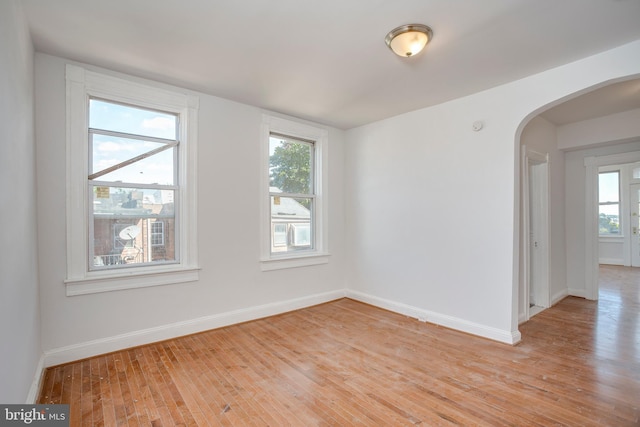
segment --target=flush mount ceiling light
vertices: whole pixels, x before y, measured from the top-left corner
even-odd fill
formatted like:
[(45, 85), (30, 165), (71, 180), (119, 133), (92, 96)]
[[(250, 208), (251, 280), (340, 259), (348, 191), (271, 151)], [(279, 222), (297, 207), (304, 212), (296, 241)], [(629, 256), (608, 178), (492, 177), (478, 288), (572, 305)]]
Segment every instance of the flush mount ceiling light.
[(385, 42), (390, 49), (399, 56), (406, 57), (410, 57), (419, 53), (433, 37), (433, 32), (431, 28), (425, 25), (419, 24), (409, 24), (400, 26), (389, 32), (385, 38)]

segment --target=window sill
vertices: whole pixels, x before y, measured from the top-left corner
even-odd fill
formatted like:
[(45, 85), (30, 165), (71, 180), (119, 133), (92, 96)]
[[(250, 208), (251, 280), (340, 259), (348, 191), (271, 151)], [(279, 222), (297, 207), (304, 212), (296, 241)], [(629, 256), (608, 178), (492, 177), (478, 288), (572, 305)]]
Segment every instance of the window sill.
[(174, 284), (191, 282), (199, 280), (199, 268), (160, 268), (147, 269), (143, 271), (111, 272), (88, 273), (86, 277), (78, 279), (71, 279), (65, 280), (67, 296), (73, 296), (113, 291)]
[(302, 267), (326, 264), (328, 263), (330, 254), (326, 253), (319, 253), (315, 252), (301, 255), (289, 255), (285, 257), (275, 257), (264, 259), (260, 261), (262, 271), (268, 271)]

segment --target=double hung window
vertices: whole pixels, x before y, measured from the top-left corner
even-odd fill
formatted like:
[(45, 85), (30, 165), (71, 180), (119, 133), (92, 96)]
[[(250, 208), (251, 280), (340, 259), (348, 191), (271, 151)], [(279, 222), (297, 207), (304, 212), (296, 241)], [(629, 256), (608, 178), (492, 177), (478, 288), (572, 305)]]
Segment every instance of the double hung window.
[(269, 168), (271, 212), (270, 217), (272, 231), (271, 254), (313, 250), (314, 246), (315, 202), (315, 176), (314, 171), (315, 155), (315, 141), (306, 141), (275, 133), (271, 133), (269, 139)]
[(262, 228), (261, 270), (269, 270), (319, 264), (328, 262), (327, 191), (327, 131), (321, 128), (265, 114), (263, 118), (262, 140), (263, 186), (264, 194), (261, 206)]
[(196, 179), (197, 115), (198, 101), (196, 97), (160, 87), (156, 84), (139, 83), (96, 72), (69, 64), (66, 69), (67, 91), (67, 295), (74, 295), (149, 286), (172, 284), (197, 280)]

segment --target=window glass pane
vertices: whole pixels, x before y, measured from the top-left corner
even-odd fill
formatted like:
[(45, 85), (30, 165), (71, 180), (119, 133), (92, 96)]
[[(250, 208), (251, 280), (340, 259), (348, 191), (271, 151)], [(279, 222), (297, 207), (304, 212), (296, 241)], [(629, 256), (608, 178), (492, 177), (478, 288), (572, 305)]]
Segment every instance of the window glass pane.
[(296, 140), (272, 135), (269, 140), (270, 165), (270, 186), (277, 189), (282, 192), (300, 194), (312, 194), (313, 190), (313, 166), (312, 162), (313, 156), (313, 144)]
[(97, 99), (90, 99), (90, 119), (89, 126), (94, 129), (99, 129), (174, 140), (177, 139), (177, 116), (174, 114), (139, 108), (105, 101)]
[(612, 202), (619, 202), (619, 172), (615, 171), (616, 172), (607, 172), (599, 174), (599, 203)]
[[(118, 181), (134, 183), (169, 185), (174, 185), (174, 154), (175, 148), (168, 149), (137, 161), (95, 178), (102, 181)], [(91, 173), (96, 173), (115, 166), (135, 157), (165, 146), (165, 144), (133, 139), (116, 137), (98, 134), (92, 134), (92, 168)]]
[(271, 195), (271, 222), (273, 231), (272, 248), (272, 252), (286, 252), (309, 249), (313, 248), (312, 206), (313, 202), (313, 198), (294, 198)]
[(616, 234), (616, 235), (620, 233), (619, 210), (619, 204), (611, 204), (609, 205), (600, 205), (599, 212), (599, 234), (603, 235), (612, 234)]
[(310, 223), (301, 223), (297, 224), (292, 224), (292, 245), (296, 247), (309, 247), (311, 244), (311, 234)]
[(135, 264), (169, 262), (176, 261), (174, 207), (175, 192), (171, 190), (154, 190), (107, 186), (93, 186), (93, 238), (92, 269), (110, 268)]
[(640, 167), (635, 167), (634, 169), (633, 167), (632, 175), (633, 179), (640, 179)]

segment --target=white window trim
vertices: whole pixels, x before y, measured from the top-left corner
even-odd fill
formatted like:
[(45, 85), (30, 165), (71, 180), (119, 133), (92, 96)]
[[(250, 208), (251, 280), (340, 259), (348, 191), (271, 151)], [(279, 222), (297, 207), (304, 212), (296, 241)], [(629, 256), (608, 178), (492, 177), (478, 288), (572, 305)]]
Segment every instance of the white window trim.
[[(67, 201), (66, 205), (67, 249), (67, 262), (66, 295), (70, 296), (118, 290), (198, 281), (196, 216), (197, 212), (197, 122), (199, 103), (198, 97), (164, 89), (151, 83), (143, 84), (122, 79), (89, 70), (79, 66), (68, 64), (66, 68), (67, 130)], [(180, 227), (177, 245), (179, 249), (179, 263), (170, 265), (138, 267), (124, 270), (102, 271), (88, 271), (88, 232), (89, 228), (87, 180), (88, 170), (88, 100), (91, 96), (180, 114), (181, 122), (180, 130), (179, 181), (180, 189), (176, 221)]]
[[(261, 270), (266, 271), (323, 264), (329, 263), (328, 237), (328, 131), (324, 128), (264, 113), (262, 122), (260, 140), (261, 177), (260, 226), (260, 260)], [(271, 234), (269, 183), (269, 138), (271, 133), (277, 133), (305, 140), (315, 140), (315, 186), (314, 249), (293, 253), (271, 253)]]

